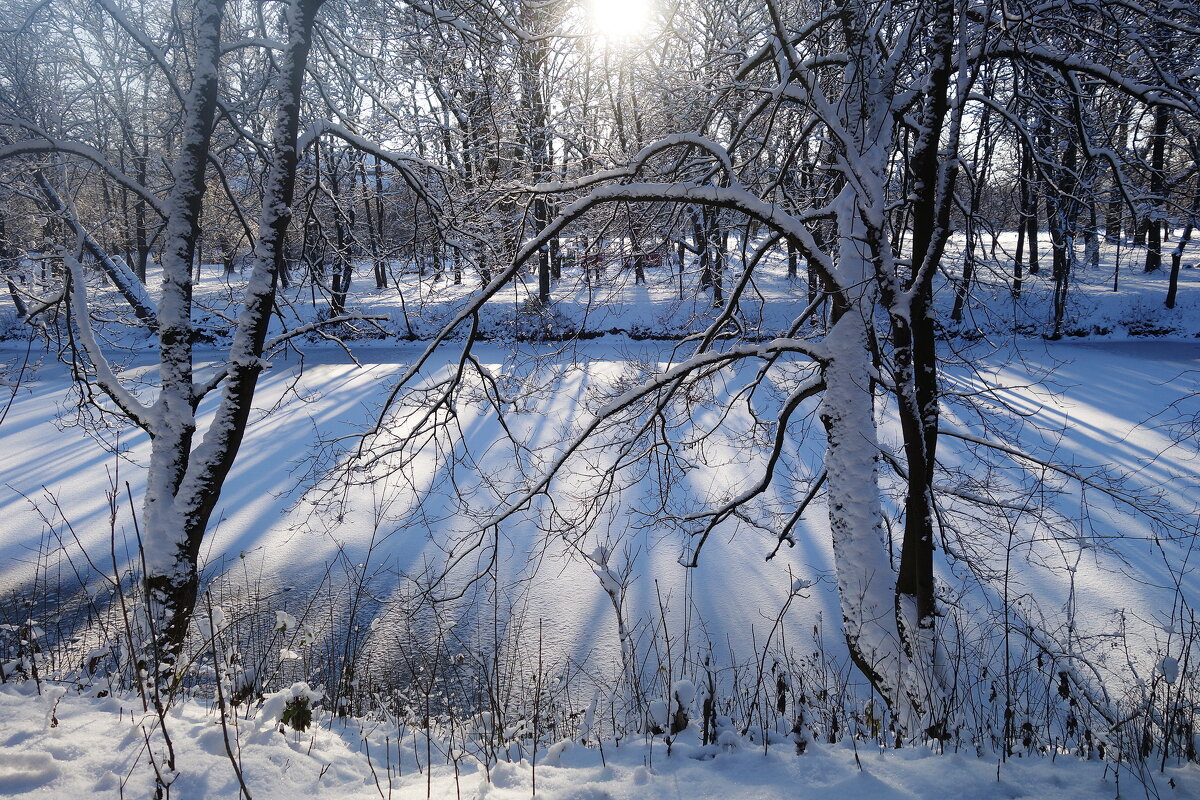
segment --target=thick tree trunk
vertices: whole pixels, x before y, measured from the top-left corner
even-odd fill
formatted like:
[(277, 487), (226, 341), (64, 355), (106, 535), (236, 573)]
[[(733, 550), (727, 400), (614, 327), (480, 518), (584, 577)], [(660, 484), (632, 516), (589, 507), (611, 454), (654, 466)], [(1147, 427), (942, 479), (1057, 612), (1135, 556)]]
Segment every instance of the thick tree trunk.
[(867, 322), (871, 305), (869, 296), (859, 296), (831, 327), (825, 341), (830, 357), (825, 372), (826, 390), (819, 411), (827, 435), (826, 468), (829, 516), (844, 633), (851, 659), (891, 706), (898, 704), (898, 637), (895, 625), (895, 577), (888, 558), (877, 476), (878, 447), (870, 381), (871, 362)]

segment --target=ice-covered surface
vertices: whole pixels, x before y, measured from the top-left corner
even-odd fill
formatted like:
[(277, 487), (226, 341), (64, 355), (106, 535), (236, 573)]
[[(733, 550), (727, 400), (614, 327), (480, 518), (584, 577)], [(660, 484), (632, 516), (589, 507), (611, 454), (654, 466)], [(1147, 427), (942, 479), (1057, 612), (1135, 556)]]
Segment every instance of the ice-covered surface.
[[(671, 338), (701, 329), (717, 316), (711, 290), (699, 290), (699, 275), (693, 262), (681, 273), (673, 253), (644, 271), (645, 283), (637, 284), (635, 271), (623, 265), (630, 243), (612, 239), (590, 247), (601, 269), (584, 271), (578, 264), (583, 253), (569, 240), (563, 251), (572, 259), (551, 291), (552, 307), (543, 311), (531, 300), (537, 293), (537, 276), (528, 269), (519, 269), (513, 282), (499, 290), (481, 313), (480, 333), (487, 338), (508, 341), (516, 335), (557, 337), (570, 333), (592, 336), (616, 332), (635, 337)], [(1102, 242), (1100, 267), (1092, 269), (1077, 261), (1068, 296), (1062, 334), (1117, 339), (1164, 336), (1195, 337), (1200, 330), (1200, 240), (1192, 240), (1183, 256), (1177, 308), (1164, 309), (1173, 239), (1164, 245), (1164, 267), (1153, 273), (1143, 273), (1145, 250), (1126, 243)], [(1042, 234), (1042, 268), (1039, 275), (1024, 274), (1020, 298), (1012, 295), (1015, 234), (1003, 233), (993, 241), (986, 236), (977, 253), (976, 270), (961, 323), (949, 320), (956, 290), (947, 278), (959, 279), (963, 258), (961, 237), (950, 240), (935, 298), (936, 317), (947, 330), (964, 336), (1018, 332), (1033, 336), (1050, 333), (1053, 286), (1049, 265), (1050, 240)], [(386, 317), (377, 327), (363, 324), (354, 336), (358, 348), (391, 348), (395, 337), (429, 337), (481, 290), (477, 273), (464, 267), (461, 284), (453, 283), (449, 265), (439, 278), (428, 264), (422, 277), (412, 263), (392, 262), (388, 289), (375, 289), (369, 265), (359, 265), (352, 284), (349, 311)], [(738, 317), (749, 334), (770, 338), (785, 330), (808, 299), (804, 279), (788, 280), (784, 255), (776, 250), (763, 258), (739, 302)], [(226, 308), (245, 286), (245, 274), (224, 275), (221, 265), (206, 265), (195, 290), (198, 304), (209, 310), (197, 312), (196, 321), (205, 337), (225, 342), (231, 331)], [(291, 329), (311, 322), (329, 311), (328, 301), (305, 282), (280, 291), (280, 313)], [(0, 307), (0, 330), (15, 331), (10, 305)], [(158, 299), (158, 268), (151, 264), (147, 279), (153, 301)], [(730, 239), (729, 263), (738, 263), (742, 254), (739, 238)], [(113, 289), (96, 287), (117, 306), (120, 302)], [(726, 274), (726, 291), (735, 285), (738, 275), (733, 269)], [(294, 281), (303, 279), (297, 267)]]
[[(515, 459), (498, 423), (484, 414), (459, 421), (476, 469), (457, 486), (476, 492), (465, 508), (451, 497), (443, 465), (426, 453), (410, 473), (356, 488), (339, 523), (315, 513), (307, 489), (312, 441), (356, 432), (368, 421), (391, 376), (420, 350), (416, 343), (393, 343), (389, 352), (367, 351), (361, 368), (331, 348), (307, 352), (301, 372), (294, 360), (281, 362), (265, 376), (248, 438), (222, 496), (216, 525), (203, 553), (209, 575), (235, 570), (268, 589), (306, 590), (320, 581), (331, 563), (368, 564), (381, 574), (380, 592), (399, 574), (415, 576), (446, 561), (446, 543), (469, 535), (498, 497), (481, 491), (479, 474), (507, 481)], [(683, 539), (674, 528), (645, 524), (634, 509), (654, 499), (636, 484), (628, 489), (623, 504), (578, 543), (541, 535), (534, 515), (519, 515), (504, 526), (501, 569), (512, 580), (537, 573), (525, 610), (530, 620), (546, 619), (546, 646), (573, 649), (576, 656), (615, 645), (615, 622), (594, 565), (580, 555), (604, 543), (621, 566), (626, 544), (636, 556), (628, 598), (634, 618), (657, 608), (654, 579), (676, 613), (695, 611), (716, 643), (730, 635), (747, 646), (752, 627), (781, 608), (796, 576), (816, 583), (807, 599), (788, 614), (799, 632), (810, 629), (818, 614), (838, 619), (826, 522), (820, 507), (805, 515), (794, 546), (765, 562), (775, 543), (769, 533), (732, 522), (712, 537), (684, 596)], [(1121, 466), (1144, 488), (1162, 491), (1173, 508), (1185, 512), (1197, 494), (1197, 443), (1181, 426), (1199, 410), (1200, 342), (1043, 342), (1036, 340), (1020, 345), (1020, 361), (1004, 349), (947, 372), (947, 386), (972, 390), (982, 382), (1011, 387), (997, 393), (1042, 427), (1025, 426), (1017, 443), (1035, 453), (1091, 468)], [(111, 568), (108, 492), (119, 490), (116, 544), (119, 561), (129, 557), (135, 544), (124, 483), (138, 499), (147, 444), (141, 432), (123, 431), (120, 458), (102, 448), (79, 427), (61, 427), (70, 376), (61, 365), (45, 364), (24, 380), (5, 421), (0, 463), (0, 585), (16, 588), (51, 569), (70, 584), (76, 569), (92, 583), (97, 576), (79, 556), (81, 547), (102, 571)], [(1066, 559), (1073, 559), (1078, 613), (1103, 628), (1106, 616), (1121, 608), (1151, 620), (1173, 581), (1143, 522), (1127, 516), (1097, 516), (1090, 520), (1095, 536), (1118, 551), (1056, 552), (1057, 563), (1025, 574), (1023, 585), (1048, 608), (1062, 608)], [(521, 409), (510, 409), (507, 422), (514, 435), (551, 450), (569, 424), (589, 414), (588, 388), (618, 377), (629, 362), (666, 358), (669, 345), (613, 337), (580, 344), (570, 351), (574, 364), (558, 364), (544, 376), (554, 394), (523, 394)], [(726, 449), (712, 448), (710, 468), (687, 476), (694, 493), (728, 496), (749, 479), (757, 460)], [(507, 347), (487, 343), (476, 352), (498, 376), (514, 363)], [(948, 466), (970, 466), (969, 456), (949, 440), (940, 455)], [(820, 440), (796, 447), (795, 463), (813, 462)], [(972, 419), (947, 413), (946, 424), (970, 427)], [(1189, 571), (1183, 584), (1191, 593), (1200, 588)], [(559, 501), (566, 502), (571, 482), (565, 480)], [(73, 566), (54, 553), (62, 546)]]
[[(361, 367), (329, 343), (305, 343), (303, 359), (289, 351), (263, 376), (249, 434), (227, 483), (204, 554), (210, 576), (237, 565), (268, 585), (304, 589), (336, 561), (361, 564), (371, 548), (370, 568), (407, 576), (444, 562), (450, 534), (468, 535), (481, 514), (522, 484), (511, 468), (520, 461), (534, 475), (566, 433), (597, 407), (600, 388), (624, 380), (631, 365), (679, 360), (672, 343), (612, 335), (572, 345), (489, 342), (476, 346), (478, 358), (514, 398), (505, 420), (527, 451), (516, 454), (496, 419), (480, 408), (459, 423), (456, 447), (497, 483), (462, 507), (447, 493), (445, 464), (423, 452), (410, 474), (352, 492), (352, 506), (339, 524), (327, 525), (311, 513), (312, 442), (362, 431), (392, 379), (419, 356), (424, 345), (387, 338), (350, 342)], [(1013, 328), (1045, 330), (1047, 278), (1027, 278), (1020, 304), (997, 282), (979, 284), (963, 330), (986, 333), (953, 340), (942, 352), (964, 349), (966, 365), (948, 367), (946, 385), (971, 392), (992, 383), (1017, 411), (1036, 414), (1023, 433), (1030, 451), (1094, 465), (1116, 463), (1167, 492), (1182, 511), (1197, 480), (1193, 446), (1173, 444), (1195, 403), (1200, 303), (1199, 269), (1185, 268), (1178, 309), (1160, 308), (1166, 277), (1142, 275), (1131, 249), (1107, 246), (1103, 268), (1086, 272), (1073, 290), (1068, 333), (1091, 333), (1086, 343), (1045, 343), (1037, 336), (1012, 337)], [(121, 458), (105, 452), (83, 428), (70, 426), (69, 373), (34, 350), (44, 364), (25, 373), (3, 424), (0, 469), (0, 586), (16, 587), (55, 560), (49, 551), (79, 545), (107, 570), (112, 542), (106, 493), (130, 483), (136, 507), (148, 448), (143, 432), (116, 426), (102, 437), (119, 444)], [(577, 546), (541, 537), (531, 516), (517, 517), (504, 529), (509, 576), (528, 574), (531, 553), (545, 556), (528, 613), (556, 620), (548, 636), (584, 650), (612, 640), (611, 613), (591, 565), (577, 556), (603, 544), (619, 555), (627, 544), (636, 557), (629, 597), (634, 615), (656, 608), (653, 579), (674, 593), (673, 610), (684, 612), (682, 556), (685, 546), (677, 531), (646, 523), (629, 509), (651, 502), (633, 485), (618, 510), (596, 524), (592, 539)], [(824, 514), (815, 507), (802, 524), (798, 544), (767, 565), (763, 559), (775, 542), (753, 527), (734, 535), (735, 519), (714, 538), (689, 591), (720, 641), (731, 631), (743, 639), (761, 612), (782, 605), (794, 574), (818, 582), (819, 591), (792, 613), (802, 631), (822, 612), (836, 612)], [(648, 270), (650, 284), (641, 287), (614, 261), (604, 280), (587, 283), (575, 272), (556, 288), (553, 325), (667, 335), (694, 329), (713, 314), (706, 294), (679, 293), (678, 276), (667, 266)], [(469, 294), (469, 288), (437, 283), (405, 272), (403, 308), (395, 289), (376, 292), (357, 284), (357, 309), (392, 314), (394, 329), (404, 331), (403, 317), (424, 334)], [(779, 260), (767, 260), (741, 312), (766, 335), (777, 333), (807, 300), (802, 286), (788, 282)], [(729, 497), (748, 482), (756, 460), (710, 440), (712, 468), (687, 475), (697, 497)], [(518, 320), (527, 321), (525, 285), (502, 292), (490, 306), (483, 327), (504, 340)], [(1079, 605), (1098, 617), (1146, 596), (1108, 578), (1102, 567), (1095, 582), (1102, 602)], [(133, 389), (154, 377), (154, 350), (134, 340), (132, 353), (113, 351)], [(133, 551), (128, 501), (122, 496), (116, 536), (119, 561)], [(214, 307), (230, 295), (223, 279), (210, 273), (198, 286), (197, 297)], [(794, 445), (793, 463), (813, 469), (822, 446), (818, 434)], [(451, 342), (425, 372), (431, 375), (454, 361), (458, 347)], [(302, 292), (293, 297), (292, 310), (306, 319), (318, 310)], [(0, 342), (5, 361), (15, 363), (24, 352), (23, 342)], [(967, 463), (954, 442), (942, 442), (945, 463)], [(222, 353), (202, 349), (198, 353), (201, 378)], [(1170, 340), (1129, 336), (1147, 328), (1175, 332)], [(795, 498), (767, 495), (765, 508), (781, 508)], [(1109, 290), (1120, 257), (1121, 292)], [(1136, 562), (1159, 571), (1152, 554)], [(570, 480), (555, 487), (566, 503)], [(944, 286), (939, 302), (949, 303), (952, 293)], [(383, 524), (373, 521), (386, 505)]]

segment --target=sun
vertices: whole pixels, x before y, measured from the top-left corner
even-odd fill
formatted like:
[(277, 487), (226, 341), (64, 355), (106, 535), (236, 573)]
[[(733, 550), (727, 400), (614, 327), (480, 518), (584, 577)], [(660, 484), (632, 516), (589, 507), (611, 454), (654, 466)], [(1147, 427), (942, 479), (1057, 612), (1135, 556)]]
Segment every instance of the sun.
[(651, 24), (650, 5), (651, 0), (589, 0), (588, 7), (590, 24), (594, 32), (600, 35), (610, 44), (619, 45), (635, 39), (647, 32)]

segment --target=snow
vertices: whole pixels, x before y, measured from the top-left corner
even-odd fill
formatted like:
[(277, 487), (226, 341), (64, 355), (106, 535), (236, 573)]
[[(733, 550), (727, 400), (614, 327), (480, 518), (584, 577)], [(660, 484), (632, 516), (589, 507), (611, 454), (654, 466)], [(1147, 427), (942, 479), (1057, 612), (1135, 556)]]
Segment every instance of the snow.
[(694, 684), (688, 680), (679, 680), (672, 686), (672, 694), (679, 708), (686, 710), (690, 708), (693, 701), (696, 695), (696, 690)]
[[(936, 754), (925, 748), (894, 750), (810, 742), (801, 756), (789, 742), (763, 749), (726, 730), (717, 746), (700, 746), (694, 728), (675, 737), (669, 752), (663, 741), (639, 738), (596, 746), (562, 740), (539, 752), (535, 762), (527, 750), (490, 765), (490, 774), (471, 754), (449, 750), (445, 740), (432, 742), (433, 767), (425, 763), (424, 731), (385, 719), (336, 719), (317, 709), (314, 726), (302, 733), (280, 730), (271, 697), (254, 719), (227, 719), (226, 730), (252, 798), (331, 798), (427, 797), (502, 800), (529, 798), (536, 778), (536, 796), (556, 800), (648, 800), (684, 797), (706, 800), (806, 797), (839, 800), (969, 797), (979, 800), (1026, 798), (1077, 800), (1141, 793), (1141, 781), (1161, 797), (1200, 797), (1200, 766), (1171, 763), (1162, 771), (1131, 772), (1131, 768), (1063, 754), (1054, 759), (1013, 757), (1006, 761), (965, 752)], [(145, 797), (153, 794), (153, 773), (147, 762), (147, 736), (158, 751), (157, 716), (144, 714), (136, 698), (96, 697), (74, 691), (38, 696), (32, 684), (0, 686), (0, 713), (6, 721), (0, 740), (0, 796), (15, 798), (111, 796)], [(217, 709), (195, 700), (179, 703), (165, 718), (177, 757), (173, 797), (239, 798), (239, 787), (226, 750)]]
[[(303, 613), (312, 596), (332, 597), (316, 617), (343, 613), (345, 596), (327, 575), (370, 575), (378, 602), (361, 621), (372, 646), (402, 639), (404, 607), (421, 575), (463, 553), (502, 499), (520, 498), (545, 465), (557, 463), (567, 439), (601, 410), (635, 397), (639, 385), (680, 366), (713, 368), (712, 396), (725, 399), (767, 359), (792, 346), (788, 317), (808, 302), (801, 289), (786, 282), (779, 260), (767, 260), (757, 287), (764, 300), (743, 305), (761, 340), (698, 357), (671, 341), (639, 340), (618, 333), (574, 344), (508, 342), (525, 294), (520, 284), (499, 290), (480, 323), (492, 340), (476, 344), (472, 354), (501, 387), (505, 426), (483, 407), (460, 406), (456, 433), (414, 456), (402, 473), (353, 488), (339, 519), (318, 512), (321, 468), (337, 462), (334, 440), (370, 426), (392, 381), (423, 357), (424, 344), (391, 340), (354, 342), (358, 367), (339, 349), (305, 343), (305, 357), (282, 354), (263, 375), (246, 443), (224, 490), (204, 552), (206, 585), (253, 589), (263, 604), (262, 628), (275, 631), (267, 670), (286, 677), (270, 687), (272, 699), (310, 676), (331, 631)], [(231, 726), (252, 796), (377, 797), (376, 778), (397, 796), (449, 797), (529, 797), (536, 774), (538, 796), (569, 798), (857, 796), (1088, 797), (1116, 795), (1116, 766), (1061, 752), (1000, 762), (996, 753), (933, 754), (922, 748), (880, 751), (860, 741), (859, 752), (809, 736), (803, 756), (783, 740), (764, 755), (760, 740), (722, 725), (717, 746), (701, 747), (695, 725), (671, 743), (636, 735), (614, 742), (605, 703), (589, 683), (574, 697), (580, 725), (572, 748), (562, 738), (518, 743), (488, 772), (470, 756), (450, 760), (445, 732), (435, 732), (433, 772), (424, 773), (424, 728), (405, 727), (398, 756), (396, 719), (317, 717), (318, 725), (304, 734), (278, 734), (275, 698)], [(971, 315), (950, 341), (956, 360), (943, 374), (948, 391), (987, 396), (1004, 445), (1036, 457), (1050, 457), (1094, 477), (1102, 467), (1122, 466), (1131, 492), (1158, 491), (1166, 520), (1193, 510), (1200, 483), (1194, 425), (1200, 357), (1200, 279), (1185, 269), (1179, 309), (1160, 309), (1164, 277), (1141, 275), (1122, 255), (1121, 292), (1108, 291), (1118, 251), (1108, 246), (1105, 265), (1072, 290), (1067, 341), (1042, 342), (1047, 280), (1030, 279), (1016, 304), (995, 276), (982, 275)], [(545, 536), (545, 505), (518, 512), (503, 526), (497, 572), (505, 589), (524, 584), (525, 653), (542, 646), (546, 663), (583, 663), (610, 675), (622, 649), (610, 593), (622, 595), (631, 644), (644, 648), (663, 602), (667, 627), (731, 650), (731, 662), (752, 663), (778, 609), (799, 592), (782, 625), (789, 646), (808, 647), (815, 626), (831, 652), (840, 647), (840, 629), (821, 622), (840, 618), (828, 524), (822, 509), (809, 511), (794, 530), (795, 544), (767, 563), (776, 539), (741, 518), (723, 521), (691, 573), (678, 564), (690, 545), (681, 528), (646, 524), (643, 511), (659, 500), (650, 482), (633, 475), (620, 489), (615, 508), (557, 538)], [(113, 555), (122, 566), (134, 563), (135, 538), (126, 491), (140, 498), (149, 448), (144, 432), (123, 428), (116, 455), (73, 422), (67, 370), (47, 360), (22, 380), (0, 430), (0, 586), (6, 592), (78, 571), (92, 596), (103, 597)], [(1098, 664), (1121, 694), (1157, 679), (1173, 687), (1189, 680), (1171, 611), (1175, 585), (1189, 601), (1200, 595), (1200, 581), (1159, 527), (1101, 501), (1071, 539), (1051, 541), (1037, 525), (1017, 529), (1012, 592), (1027, 598), (1019, 607), (1048, 628), (1068, 622), (1079, 643), (1110, 635), (1118, 618), (1128, 620), (1130, 649)], [(0, 687), (0, 796), (80, 796), (153, 791), (144, 735), (158, 724), (135, 697), (105, 697), (44, 683), (41, 697), (30, 682)], [(671, 335), (703, 329), (714, 318), (705, 296), (681, 298), (671, 269), (653, 270), (645, 288), (611, 265), (610, 281), (588, 286), (572, 275), (556, 288), (557, 325)], [(764, 464), (737, 447), (755, 428), (742, 409), (721, 420), (734, 434), (713, 434), (718, 415), (698, 408), (687, 431), (701, 466), (673, 480), (672, 514), (685, 521), (706, 501), (746, 497)], [(179, 751), (177, 796), (237, 797), (238, 789), (212, 700), (188, 699), (173, 707), (166, 722)], [(751, 504), (759, 520), (776, 521), (819, 464), (821, 437), (810, 431), (789, 441), (776, 482)], [(552, 489), (557, 513), (579, 521), (606, 455), (584, 447)], [(471, 290), (406, 277), (405, 296), (421, 298), (412, 321), (424, 336), (460, 309)], [(642, 710), (666, 726), (670, 712), (708, 696), (702, 675), (664, 675)], [(1195, 768), (1168, 763), (1166, 772), (1121, 770), (1121, 783), (1149, 781), (1166, 797), (1200, 795)], [(155, 380), (155, 353), (111, 354), (112, 370), (138, 399)], [(978, 464), (968, 441), (943, 438), (938, 453), (950, 470)], [(1003, 553), (1004, 537), (964, 526), (956, 545)], [(458, 364), (454, 344), (430, 356), (419, 375), (430, 381)], [(396, 293), (363, 291), (362, 313), (395, 313)], [(454, 608), (468, 629), (489, 609), (482, 591)], [(1079, 509), (1084, 494), (1046, 478), (1062, 514)], [(944, 422), (956, 431), (978, 432), (979, 420), (951, 401)], [(244, 618), (244, 607), (224, 602), (212, 610), (218, 632)], [(220, 350), (199, 350), (196, 371), (200, 379), (222, 368)], [(207, 273), (197, 292), (206, 305), (224, 293), (224, 284)], [(955, 489), (1004, 500), (1001, 482)], [(62, 622), (40, 606), (29, 615), (43, 632)], [(22, 357), (24, 344), (0, 341), (0, 362)], [(894, 422), (879, 408), (881, 443), (895, 442)], [(196, 419), (202, 427), (212, 418), (216, 397), (201, 403)], [(982, 588), (963, 602), (978, 612), (988, 599)], [(445, 457), (450, 451), (470, 459), (455, 473)], [(803, 350), (793, 357), (789, 381), (808, 360)], [(118, 519), (110, 526), (109, 492), (117, 497)], [(732, 353), (745, 358), (745, 367), (725, 365)], [(330, 449), (312, 453), (318, 435)]]
[(1168, 656), (1163, 658), (1160, 662), (1159, 669), (1165, 680), (1168, 685), (1174, 685), (1178, 679), (1179, 673), (1179, 663), (1177, 659)]
[[(372, 530), (369, 524), (342, 525), (336, 532), (301, 534), (309, 507), (293, 507), (306, 489), (287, 477), (290, 470), (304, 470), (312, 435), (338, 436), (360, 430), (392, 377), (417, 358), (422, 345), (393, 342), (355, 344), (358, 369), (339, 351), (307, 345), (302, 374), (294, 357), (279, 360), (263, 377), (256, 420), (217, 510), (215, 533), (205, 549), (211, 572), (249, 556), (255, 563), (269, 555), (266, 580), (300, 587), (345, 545), (361, 555)], [(1126, 458), (1140, 458), (1167, 448), (1167, 438), (1135, 423), (1188, 396), (1187, 364), (1194, 364), (1195, 346), (1181, 339), (1172, 344), (1127, 338), (1130, 344), (1111, 344), (1120, 333), (1113, 327), (1099, 346), (1095, 335), (1085, 344), (1022, 345), (1025, 370), (1003, 350), (977, 364), (978, 375), (1014, 388), (1003, 393), (1024, 409), (1044, 415), (1050, 427), (1068, 426), (1068, 444), (1077, 443), (1091, 464), (1115, 448)], [(47, 491), (55, 496), (90, 552), (108, 552), (106, 463), (119, 482), (131, 481), (136, 499), (146, 454), (144, 435), (132, 430), (121, 434), (121, 448), (130, 463), (106, 457), (80, 429), (57, 430), (57, 405), (66, 394), (67, 376), (57, 367), (46, 365), (18, 393), (3, 430), (6, 446), (0, 456), (0, 482), (14, 490), (0, 501), (6, 525), (0, 528), (0, 579), (8, 586), (30, 574), (38, 560), (20, 555), (32, 546), (29, 532), (47, 531), (34, 504), (44, 508)], [(546, 344), (537, 358), (577, 360), (554, 377), (563, 391), (551, 401), (540, 400), (531, 383), (516, 393), (525, 409), (508, 420), (522, 428), (537, 418), (560, 422), (589, 419), (588, 388), (619, 378), (630, 363), (674, 360), (672, 345), (611, 336), (562, 350), (558, 345)], [(1155, 280), (1134, 275), (1115, 300), (1105, 291), (1079, 292), (1076, 324), (1081, 328), (1100, 327), (1155, 299)], [(624, 315), (605, 321), (650, 324), (656, 313), (679, 309), (666, 274), (647, 304), (620, 299), (640, 288), (607, 283), (606, 313)], [(790, 562), (796, 574), (819, 580), (829, 567), (818, 513), (808, 513), (797, 547)], [(719, 550), (713, 561), (748, 565), (711, 580), (766, 588), (756, 562), (762, 547), (738, 544)], [(476, 345), (476, 355), (494, 374), (529, 381), (526, 357), (500, 342)], [(382, 562), (418, 563), (426, 552), (419, 530), (387, 539)], [(1142, 468), (1153, 481), (1194, 479), (1195, 465), (1168, 453)], [(1185, 310), (1160, 316), (1179, 331), (1200, 330), (1194, 278), (1183, 295)], [(478, 452), (495, 452), (501, 430), (481, 416), (475, 425)], [(1058, 399), (1019, 388), (1048, 373), (1066, 385)], [(775, 284), (763, 280), (764, 312), (774, 313), (790, 290), (785, 280)], [(785, 562), (780, 562), (779, 580), (770, 591), (751, 591), (746, 604), (786, 594)], [(126, 366), (124, 376), (152, 380), (150, 353)], [(950, 370), (950, 381), (968, 391), (979, 382), (969, 374)], [(600, 588), (589, 567), (586, 580), (564, 579), (574, 597), (583, 585)], [(27, 470), (23, 453), (39, 452), (39, 469)], [(205, 372), (215, 354), (199, 352), (199, 375)], [(425, 370), (433, 375), (454, 357), (451, 352)], [(1100, 431), (1114, 431), (1121, 420), (1127, 421), (1120, 435), (1096, 438)], [(366, 310), (379, 309), (383, 293), (366, 299)], [(533, 444), (552, 442), (555, 431), (546, 429)], [(433, 484), (434, 473), (425, 470), (416, 485)], [(503, 317), (503, 301), (491, 312), (495, 325)], [(1097, 373), (1111, 378), (1097, 386), (1086, 380)], [(200, 409), (202, 427), (213, 406), (205, 402)], [(1030, 307), (1036, 306), (1037, 283), (1030, 283)], [(200, 285), (216, 290), (223, 284), (211, 279)], [(641, 605), (645, 599), (635, 590), (629, 599)], [(1147, 360), (1142, 353), (1177, 356)], [(23, 352), (17, 344), (8, 351), (11, 358)], [(668, 568), (678, 551), (660, 561)], [(727, 484), (735, 476), (713, 476)], [(133, 536), (126, 522), (122, 536)]]

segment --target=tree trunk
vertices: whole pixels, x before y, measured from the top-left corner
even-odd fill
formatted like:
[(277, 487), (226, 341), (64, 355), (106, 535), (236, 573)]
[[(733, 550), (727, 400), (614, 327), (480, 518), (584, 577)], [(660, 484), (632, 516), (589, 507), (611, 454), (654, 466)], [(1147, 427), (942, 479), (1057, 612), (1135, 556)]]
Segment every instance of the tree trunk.
[(1036, 178), (1032, 155), (1029, 144), (1023, 143), (1021, 149), (1021, 220), (1026, 230), (1028, 251), (1028, 274), (1037, 275), (1040, 271), (1038, 252), (1038, 198), (1034, 184)]
[(1183, 254), (1192, 237), (1198, 216), (1200, 216), (1200, 178), (1198, 178), (1193, 194), (1186, 225), (1172, 252), (1171, 265), (1168, 290), (1165, 301), (1166, 308), (1173, 309), (1176, 304), (1180, 271)]
[(178, 505), (178, 494), (189, 465), (195, 428), (195, 395), (192, 372), (192, 267), (199, 240), (207, 158), (217, 104), (221, 25), (224, 6), (218, 2), (197, 3), (195, 77), (186, 99), (181, 150), (174, 167), (175, 183), (169, 199), (168, 238), (163, 247), (159, 339), (161, 388), (156, 404), (143, 514), (144, 523), (143, 554), (146, 567), (145, 584), (150, 605), (156, 684), (168, 691), (182, 675), (176, 673), (176, 664), (184, 642), (197, 595), (198, 581), (197, 563), (204, 525), (197, 530), (194, 517)]
[[(932, 12), (931, 69), (919, 135), (912, 154), (912, 276), (903, 287), (906, 300), (884, 293), (892, 327), (896, 369), (897, 403), (903, 437), (907, 478), (904, 531), (896, 588), (896, 616), (903, 652), (913, 674), (904, 684), (911, 710), (921, 714), (920, 728), (937, 737), (945, 732), (948, 710), (941, 706), (936, 671), (936, 603), (934, 565), (936, 527), (934, 481), (939, 415), (939, 390), (933, 303), (933, 279), (950, 233), (950, 216), (956, 174), (953, 160), (944, 158), (939, 150), (949, 111), (948, 92), (952, 76), (955, 21), (953, 2), (942, 2)], [(963, 298), (968, 290), (974, 262), (969, 248), (963, 279)], [(987, 112), (980, 126), (986, 128)]]
[(1167, 215), (1165, 163), (1165, 148), (1169, 118), (1169, 111), (1165, 105), (1157, 105), (1155, 109), (1151, 147), (1149, 191), (1151, 208), (1146, 221), (1146, 255), (1144, 271), (1148, 273), (1161, 269), (1162, 255), (1162, 228)]
[(0, 274), (3, 275), (18, 317), (23, 320), (27, 313), (27, 308), (13, 277), (13, 273), (18, 263), (15, 249), (10, 246), (7, 238), (6, 227), (6, 216), (2, 207), (0, 207)]
[(899, 669), (897, 658), (898, 637), (895, 625), (895, 577), (887, 556), (877, 474), (878, 447), (870, 382), (871, 361), (866, 320), (870, 312), (870, 299), (860, 295), (832, 325), (825, 340), (831, 356), (825, 370), (826, 391), (819, 412), (828, 439), (825, 460), (830, 525), (844, 633), (852, 661), (892, 707), (901, 701), (897, 693)]
[(221, 2), (197, 2), (197, 42), (193, 85), (187, 96), (182, 150), (176, 163), (167, 241), (163, 256), (163, 299), (159, 334), (162, 387), (151, 417), (152, 440), (144, 509), (145, 583), (151, 606), (158, 684), (168, 688), (181, 677), (176, 670), (198, 592), (198, 557), (206, 529), (243, 438), (258, 377), (278, 279), (282, 265), (294, 191), (301, 92), (315, 17), (322, 0), (292, 0), (287, 10), (288, 37), (279, 62), (281, 72), (258, 237), (243, 310), (234, 329), (221, 399), (201, 444), (192, 450), (197, 395), (192, 380), (190, 262), (198, 236), (207, 154), (216, 106), (222, 8)]

